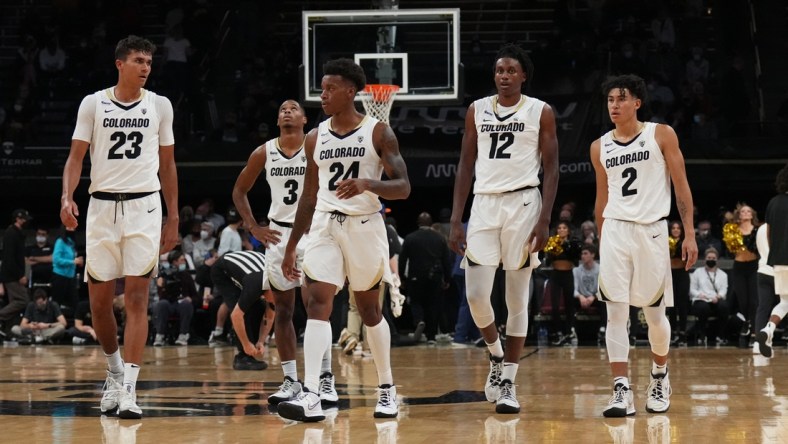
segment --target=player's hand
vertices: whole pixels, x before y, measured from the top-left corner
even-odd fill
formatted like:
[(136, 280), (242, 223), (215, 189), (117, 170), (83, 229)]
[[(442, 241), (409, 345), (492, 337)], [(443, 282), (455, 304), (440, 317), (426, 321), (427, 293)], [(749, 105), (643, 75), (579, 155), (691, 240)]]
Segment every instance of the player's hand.
[(244, 350), (244, 351), (247, 355), (254, 356), (258, 356), (262, 355), (262, 352), (250, 342), (246, 341), (243, 346)]
[(160, 242), (160, 250), (159, 254), (165, 254), (172, 250), (177, 244), (178, 240), (178, 225), (175, 219), (168, 218), (162, 230)]
[(464, 227), (459, 223), (451, 223), (450, 226), (449, 242), (449, 246), (451, 250), (460, 255), (464, 256), (465, 252), (466, 242), (466, 235)]
[(296, 268), (296, 253), (294, 248), (287, 248), (283, 257), (281, 268), (284, 276), (287, 280), (294, 281), (300, 279), (301, 275), (301, 271)]
[(349, 199), (358, 195), (370, 189), (370, 183), (368, 179), (348, 179), (337, 182), (336, 194), (339, 199)]
[(79, 216), (79, 212), (77, 204), (73, 200), (69, 198), (63, 198), (61, 206), (60, 215), (61, 221), (65, 227), (72, 230), (76, 229), (78, 225), (77, 217)]
[(257, 224), (249, 229), (250, 231), (255, 238), (259, 241), (266, 245), (267, 248), (270, 245), (274, 245), (278, 244), (281, 240), (281, 232), (271, 229), (270, 226), (262, 226)]
[(698, 258), (698, 249), (696, 241), (694, 237), (686, 237), (682, 243), (682, 260), (685, 261), (685, 271), (689, 271), (693, 267), (696, 262)]
[(529, 237), (527, 242), (529, 246), (531, 253), (540, 251), (544, 249), (547, 243), (549, 235), (549, 227), (547, 221), (538, 221)]
[(265, 353), (265, 346), (264, 342), (260, 342), (258, 341), (255, 345), (255, 346), (259, 353), (259, 357), (260, 355), (262, 357)]

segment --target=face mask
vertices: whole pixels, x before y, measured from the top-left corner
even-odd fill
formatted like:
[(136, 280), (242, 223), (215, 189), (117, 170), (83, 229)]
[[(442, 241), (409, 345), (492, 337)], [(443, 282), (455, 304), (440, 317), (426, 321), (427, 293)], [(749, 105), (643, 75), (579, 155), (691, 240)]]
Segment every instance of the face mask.
[(709, 268), (713, 268), (716, 266), (717, 262), (716, 260), (706, 260), (706, 264)]
[(46, 242), (47, 238), (46, 236), (36, 236), (36, 241), (37, 243), (42, 244)]
[(210, 237), (210, 233), (206, 230), (202, 230), (201, 232), (200, 230), (200, 237), (202, 240), (206, 240)]
[(162, 268), (166, 270), (170, 268), (170, 264), (168, 262), (164, 262), (161, 264)]
[(185, 264), (179, 264), (178, 266), (178, 270), (181, 271), (185, 271), (187, 269), (187, 265)]

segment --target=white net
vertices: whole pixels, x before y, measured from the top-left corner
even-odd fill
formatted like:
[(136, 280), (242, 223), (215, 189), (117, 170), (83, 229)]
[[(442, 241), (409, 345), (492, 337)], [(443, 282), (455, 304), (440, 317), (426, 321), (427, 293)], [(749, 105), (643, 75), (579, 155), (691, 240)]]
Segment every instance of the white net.
[(396, 85), (369, 84), (359, 93), (362, 103), (367, 114), (389, 125), (389, 118), (390, 112), (396, 93), (400, 88)]

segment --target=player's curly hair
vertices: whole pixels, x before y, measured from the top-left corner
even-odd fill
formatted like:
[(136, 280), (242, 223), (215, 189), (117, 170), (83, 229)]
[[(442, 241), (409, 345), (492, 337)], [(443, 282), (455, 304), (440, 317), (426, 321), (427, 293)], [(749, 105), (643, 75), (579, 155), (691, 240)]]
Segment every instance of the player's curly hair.
[(775, 184), (777, 192), (781, 194), (784, 193), (788, 193), (788, 164), (786, 164), (778, 173), (776, 177)]
[(647, 90), (644, 80), (638, 76), (631, 73), (607, 78), (602, 85), (602, 93), (606, 98), (610, 91), (614, 89), (628, 89), (631, 95), (639, 99), (644, 103), (647, 101)]
[(356, 88), (356, 92), (362, 91), (366, 85), (366, 77), (362, 68), (352, 60), (347, 58), (339, 58), (341, 59), (330, 60), (323, 65), (323, 75), (337, 75), (351, 82)]
[(144, 38), (134, 35), (129, 35), (129, 36), (119, 41), (115, 50), (115, 56), (116, 60), (125, 60), (128, 55), (133, 51), (137, 51), (148, 54), (153, 55), (157, 48), (155, 44)]
[[(518, 61), (526, 75), (526, 80), (523, 85), (530, 85), (534, 71), (534, 65), (527, 52), (523, 48), (516, 44), (512, 43), (507, 43), (499, 49), (495, 57), (495, 61), (496, 61), (502, 58), (510, 58)], [(495, 70), (495, 65), (493, 65), (493, 70)]]

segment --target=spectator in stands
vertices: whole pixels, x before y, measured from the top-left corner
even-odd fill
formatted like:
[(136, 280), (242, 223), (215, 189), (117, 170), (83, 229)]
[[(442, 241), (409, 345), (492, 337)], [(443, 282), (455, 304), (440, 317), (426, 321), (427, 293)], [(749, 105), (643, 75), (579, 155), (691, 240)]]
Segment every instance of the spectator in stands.
[(195, 221), (197, 221), (193, 207), (186, 205), (180, 208), (179, 215), (179, 233), (184, 237), (189, 234), (192, 228)]
[(76, 274), (77, 267), (82, 267), (84, 263), (83, 257), (77, 255), (74, 229), (70, 229), (63, 227), (61, 235), (56, 241), (53, 256), (52, 296), (55, 301), (60, 304), (75, 310), (78, 302)]
[(153, 346), (165, 346), (165, 337), (167, 330), (167, 323), (170, 317), (177, 314), (179, 318), (179, 334), (174, 344), (184, 346), (188, 345), (194, 309), (193, 301), (197, 295), (195, 282), (187, 268), (186, 258), (180, 250), (174, 250), (169, 252), (167, 266), (162, 267), (157, 282), (159, 301), (154, 304), (153, 309), (154, 324), (156, 333)]
[(667, 46), (671, 48), (675, 46), (676, 37), (674, 25), (671, 17), (669, 16), (667, 8), (664, 7), (659, 10), (658, 16), (653, 19), (651, 23), (651, 29), (653, 37), (659, 44)]
[(74, 325), (65, 332), (72, 337), (72, 344), (76, 345), (80, 345), (88, 343), (97, 344), (98, 342), (96, 334), (92, 327), (92, 313), (91, 313), (89, 300), (84, 300), (79, 302), (76, 308), (74, 316)]
[(698, 224), (698, 230), (696, 236), (696, 240), (698, 247), (698, 251), (705, 251), (710, 248), (713, 248), (719, 252), (723, 251), (721, 240), (713, 236), (711, 232), (711, 222), (708, 220), (701, 220)]
[(192, 242), (193, 251), (192, 254), (193, 261), (196, 267), (204, 264), (206, 260), (213, 256), (212, 251), (215, 252), (216, 244), (216, 239), (214, 236), (215, 229), (213, 225), (210, 221), (204, 221), (200, 223), (199, 241)]
[(17, 63), (19, 70), (21, 81), (20, 85), (27, 88), (33, 88), (37, 86), (37, 66), (39, 50), (36, 39), (31, 35), (26, 35), (24, 38), (24, 43), (17, 51)]
[(36, 343), (47, 342), (52, 343), (64, 335), (67, 323), (66, 320), (57, 304), (49, 300), (47, 293), (44, 289), (39, 288), (34, 291), (34, 301), (28, 304), (21, 322), (19, 326), (13, 326), (11, 330), (12, 335), (23, 340), (31, 340)]
[(582, 241), (584, 245), (592, 245), (598, 248), (599, 240), (597, 234), (597, 228), (595, 223), (590, 220), (586, 220), (581, 224), (580, 229), (580, 233)]
[(682, 260), (682, 244), (684, 240), (684, 232), (682, 223), (678, 220), (670, 221), (669, 230), (669, 247), (672, 277), (674, 293), (674, 307), (668, 307), (668, 315), (671, 322), (671, 329), (674, 333), (674, 342), (680, 344), (686, 344), (687, 318), (689, 312), (690, 300), (690, 278), (689, 273), (686, 269), (684, 260)]
[(711, 247), (705, 251), (705, 267), (696, 269), (691, 275), (690, 295), (693, 303), (693, 311), (697, 318), (695, 329), (698, 345), (706, 344), (708, 318), (712, 315), (717, 317), (718, 328), (716, 335), (717, 343), (723, 346), (726, 342), (724, 328), (727, 322), (728, 314), (728, 306), (726, 300), (728, 288), (728, 278), (726, 273), (717, 267), (718, 252)]
[(201, 239), (200, 235), (201, 231), (201, 222), (194, 220), (190, 222), (190, 226), (187, 232), (183, 233), (183, 236), (181, 246), (181, 250), (185, 255), (190, 256), (194, 259), (193, 253), (194, 251), (194, 244), (200, 241)]
[(189, 91), (191, 82), (191, 72), (188, 61), (193, 52), (190, 42), (183, 35), (183, 29), (181, 25), (175, 25), (168, 31), (168, 35), (163, 42), (164, 60), (163, 76), (165, 88), (170, 92), (169, 97), (173, 97), (173, 101), (178, 101), (181, 96)]
[(685, 71), (686, 80), (689, 85), (695, 84), (695, 82), (699, 82), (705, 85), (708, 81), (710, 68), (709, 61), (704, 57), (704, 53), (702, 48), (698, 46), (695, 46), (690, 49), (691, 58), (686, 62)]
[(580, 264), (573, 268), (574, 296), (578, 301), (581, 311), (595, 307), (601, 316), (601, 321), (598, 333), (598, 341), (604, 339), (606, 328), (606, 310), (602, 303), (598, 297), (598, 286), (599, 266), (595, 259), (597, 250), (595, 246), (590, 244), (586, 244), (581, 247)]
[(236, 209), (231, 207), (228, 211), (226, 219), (227, 225), (222, 231), (219, 238), (219, 245), (217, 251), (218, 256), (221, 256), (229, 252), (240, 251), (243, 249), (241, 236), (239, 230), (241, 223), (241, 219)]
[(0, 265), (0, 282), (2, 282), (5, 293), (5, 304), (0, 311), (0, 322), (4, 324), (0, 331), (5, 335), (18, 318), (19, 314), (26, 308), (29, 302), (29, 297), (27, 287), (28, 279), (25, 273), (25, 252), (24, 248), (25, 238), (21, 228), (32, 218), (25, 208), (12, 211), (12, 223), (5, 231), (3, 241), (2, 263)]
[(40, 71), (50, 80), (55, 79), (60, 73), (64, 71), (67, 57), (65, 51), (61, 48), (57, 37), (53, 36), (49, 40), (43, 50), (40, 51), (38, 59)]
[(409, 296), (413, 321), (416, 326), (423, 322), (428, 344), (434, 344), (439, 327), (438, 323), (443, 309), (442, 290), (448, 287), (452, 273), (452, 267), (450, 251), (445, 237), (431, 228), (432, 224), (432, 216), (425, 211), (418, 215), (417, 223), (419, 228), (405, 237), (399, 259), (399, 274), (402, 279), (404, 293)]
[(36, 231), (35, 244), (27, 248), (26, 257), (27, 263), (30, 264), (31, 273), (30, 282), (30, 287), (35, 287), (40, 286), (49, 287), (52, 280), (53, 256), (53, 250), (48, 238), (48, 230), (40, 226)]

